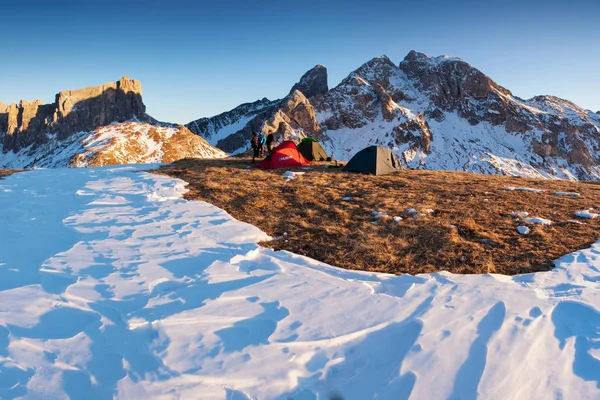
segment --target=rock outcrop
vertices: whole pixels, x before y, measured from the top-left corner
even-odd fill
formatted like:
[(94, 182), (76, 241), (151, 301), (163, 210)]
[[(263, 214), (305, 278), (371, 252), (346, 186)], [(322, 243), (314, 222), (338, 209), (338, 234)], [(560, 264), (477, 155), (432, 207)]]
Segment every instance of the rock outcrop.
[(290, 91), (290, 94), (297, 90), (303, 93), (306, 98), (311, 98), (318, 95), (327, 93), (328, 89), (328, 80), (327, 69), (323, 66), (319, 64), (307, 72), (300, 78), (299, 82), (294, 85)]
[(13, 103), (6, 108), (5, 117), (0, 117), (0, 133), (4, 151), (18, 151), (29, 146), (42, 144), (52, 139), (64, 140), (76, 132), (87, 131), (115, 122), (121, 122), (137, 118), (142, 120), (145, 116), (145, 107), (142, 101), (142, 89), (139, 81), (123, 77), (118, 81), (99, 86), (75, 90), (62, 91), (56, 95), (56, 101), (51, 104), (43, 104), (40, 100), (30, 101), (23, 100), (17, 104)]
[(261, 131), (266, 135), (273, 133), (276, 141), (292, 140), (298, 142), (303, 138), (307, 136), (312, 136), (321, 130), (317, 121), (313, 106), (301, 91), (295, 90), (283, 99), (275, 113), (266, 121), (262, 124)]

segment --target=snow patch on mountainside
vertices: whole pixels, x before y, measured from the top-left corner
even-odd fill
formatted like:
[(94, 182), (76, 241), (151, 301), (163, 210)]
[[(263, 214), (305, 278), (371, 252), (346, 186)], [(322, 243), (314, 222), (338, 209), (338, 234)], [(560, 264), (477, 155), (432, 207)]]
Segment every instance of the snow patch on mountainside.
[(211, 146), (203, 139), (193, 134), (184, 127), (166, 124), (158, 125), (135, 121), (130, 122), (118, 123), (99, 128), (92, 132), (79, 132), (62, 141), (56, 139), (55, 135), (49, 136), (48, 142), (35, 146), (31, 146), (16, 153), (11, 151), (3, 154), (0, 144), (0, 168), (23, 168), (42, 167), (47, 168), (70, 167), (84, 167), (121, 164), (140, 164), (169, 162), (186, 157), (209, 158), (222, 158), (228, 155), (224, 152)]
[(37, 167), (42, 168), (53, 168), (66, 167), (70, 166), (71, 160), (75, 154), (78, 154), (84, 151), (84, 146), (80, 143), (90, 132), (80, 132), (70, 136), (68, 139), (61, 141), (56, 140), (52, 138), (45, 143), (37, 145), (32, 145), (17, 152), (9, 151), (4, 153), (2, 144), (0, 144), (0, 169), (16, 169)]
[[(431, 134), (431, 145), (429, 153), (413, 148), (406, 143), (397, 143), (394, 139), (393, 128), (398, 125), (398, 121), (385, 121), (381, 116), (374, 121), (370, 121), (362, 127), (353, 129), (347, 128), (327, 131), (323, 139), (323, 147), (337, 159), (346, 161), (363, 148), (373, 145), (388, 147), (402, 159), (408, 167), (416, 169), (449, 170), (528, 177), (533, 178), (576, 180), (581, 167), (576, 165), (570, 165), (566, 160), (556, 157), (543, 158), (534, 153), (528, 140), (541, 136), (541, 132), (529, 132), (527, 139), (518, 134), (507, 132), (503, 126), (495, 126), (483, 121), (474, 127), (454, 113), (444, 113), (444, 119), (440, 122), (433, 120), (428, 121)], [(600, 168), (592, 168), (592, 175), (600, 179)], [(329, 117), (330, 113), (320, 113), (316, 116), (322, 121)]]

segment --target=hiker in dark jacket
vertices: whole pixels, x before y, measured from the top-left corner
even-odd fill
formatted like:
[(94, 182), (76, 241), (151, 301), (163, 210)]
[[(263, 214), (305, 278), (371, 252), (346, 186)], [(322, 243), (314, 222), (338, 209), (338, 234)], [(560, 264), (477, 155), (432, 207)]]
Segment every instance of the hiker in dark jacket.
[(274, 136), (272, 132), (269, 132), (266, 138), (266, 144), (268, 153), (271, 154), (272, 150), (272, 144), (274, 140)]
[(253, 150), (253, 152), (252, 163), (254, 163), (256, 157), (260, 157), (259, 146), (259, 138), (256, 132), (253, 132), (252, 135), (251, 142), (251, 146)]
[(266, 141), (266, 139), (263, 133), (261, 131), (258, 135), (259, 145), (259, 153), (260, 157), (263, 157), (264, 153), (264, 148)]

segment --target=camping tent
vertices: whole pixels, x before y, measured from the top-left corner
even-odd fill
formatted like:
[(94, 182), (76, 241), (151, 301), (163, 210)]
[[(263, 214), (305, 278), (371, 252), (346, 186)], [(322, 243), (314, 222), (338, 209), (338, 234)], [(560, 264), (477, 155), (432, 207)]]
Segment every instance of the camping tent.
[(325, 161), (329, 158), (327, 154), (321, 145), (315, 141), (303, 141), (297, 146), (298, 150), (307, 160), (312, 161)]
[(273, 169), (278, 168), (282, 168), (306, 164), (310, 164), (310, 162), (304, 158), (297, 148), (294, 142), (290, 141), (285, 141), (271, 151), (273, 152), (257, 165), (258, 168)]
[(389, 149), (379, 146), (370, 146), (356, 153), (343, 169), (343, 170), (351, 172), (357, 172), (378, 175), (388, 174), (402, 170), (403, 168), (398, 159)]

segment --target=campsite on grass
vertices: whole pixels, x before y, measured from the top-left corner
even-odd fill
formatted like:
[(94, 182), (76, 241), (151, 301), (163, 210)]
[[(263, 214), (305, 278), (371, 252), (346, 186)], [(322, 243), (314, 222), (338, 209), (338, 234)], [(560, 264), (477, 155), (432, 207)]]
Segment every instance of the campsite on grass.
[[(453, 172), (408, 170), (380, 176), (366, 173), (351, 173), (335, 167), (330, 161), (270, 170), (251, 168), (249, 159), (232, 158), (220, 160), (182, 160), (156, 171), (188, 182), (186, 198), (206, 201), (225, 210), (237, 219), (259, 227), (274, 238), (260, 245), (294, 252), (343, 268), (382, 272), (419, 274), (445, 270), (454, 273), (493, 273), (514, 274), (549, 270), (558, 257), (588, 246), (597, 240), (600, 218), (589, 219), (578, 217), (574, 214), (600, 202), (600, 184), (529, 179)], [(519, 234), (518, 226), (527, 226), (530, 231), (527, 235)], [(373, 151), (365, 157), (370, 163), (378, 153)], [(540, 224), (536, 218), (552, 221), (549, 225)], [(575, 193), (579, 196), (566, 196), (562, 193)]]

